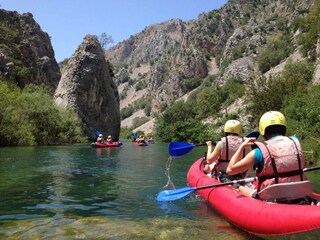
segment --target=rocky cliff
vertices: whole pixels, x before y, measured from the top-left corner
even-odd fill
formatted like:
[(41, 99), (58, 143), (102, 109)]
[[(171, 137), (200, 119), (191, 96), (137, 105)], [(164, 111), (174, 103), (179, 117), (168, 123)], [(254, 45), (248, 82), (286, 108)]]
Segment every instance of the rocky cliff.
[(116, 45), (106, 51), (106, 57), (115, 67), (115, 82), (119, 85), (121, 109), (137, 101), (136, 97), (142, 89), (146, 90), (146, 95), (152, 98), (151, 117), (188, 93), (191, 89), (186, 86), (202, 78), (202, 82), (208, 77), (213, 76), (215, 80), (211, 84), (223, 86), (228, 79), (234, 77), (248, 85), (251, 81), (260, 77), (263, 73), (258, 69), (257, 58), (269, 43), (283, 35), (284, 31), (299, 17), (307, 13), (315, 0), (297, 0), (293, 1), (277, 0), (258, 1), (244, 0), (231, 0), (220, 9), (201, 14), (197, 19), (186, 22), (176, 19), (146, 27), (143, 31)]
[(157, 113), (160, 109), (162, 104), (169, 104), (177, 98), (185, 93), (181, 86), (181, 82), (185, 79), (189, 79), (196, 76), (204, 78), (208, 72), (205, 56), (198, 50), (190, 40), (190, 31), (185, 23), (178, 19), (174, 19), (167, 22), (146, 27), (144, 31), (117, 45), (106, 52), (106, 56), (115, 66), (115, 68), (123, 71), (132, 72), (143, 65), (149, 69), (149, 71), (138, 75), (135, 82), (144, 82), (148, 89), (149, 95), (153, 97), (152, 111)]
[(99, 131), (106, 135), (112, 135), (112, 139), (119, 139), (120, 127), (119, 96), (118, 91), (111, 77), (110, 68), (104, 57), (104, 52), (100, 45), (96, 36), (87, 35), (69, 60), (65, 67), (60, 81), (54, 95), (55, 101), (59, 106), (72, 108), (76, 111), (85, 124), (85, 133), (92, 139), (96, 139), (95, 132)]
[(61, 76), (58, 64), (55, 59), (54, 54), (49, 35), (41, 30), (40, 26), (35, 21), (31, 13), (20, 14), (14, 11), (6, 11), (0, 8), (0, 78), (9, 81), (15, 82), (22, 88), (26, 85), (31, 83), (36, 84), (46, 84), (53, 92), (57, 86)]

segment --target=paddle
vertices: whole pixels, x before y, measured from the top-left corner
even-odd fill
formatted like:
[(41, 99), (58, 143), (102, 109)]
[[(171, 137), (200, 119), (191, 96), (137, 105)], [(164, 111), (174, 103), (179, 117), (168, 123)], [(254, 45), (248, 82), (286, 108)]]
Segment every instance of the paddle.
[[(257, 180), (259, 178), (255, 177), (243, 179), (238, 180), (234, 180), (230, 182), (221, 183), (204, 186), (196, 187), (186, 187), (178, 189), (168, 190), (163, 191), (159, 193), (157, 197), (157, 201), (173, 201), (184, 197), (190, 193), (196, 190), (199, 190), (209, 188), (217, 187), (235, 184), (240, 184), (252, 182)], [(307, 172), (311, 171), (318, 170), (320, 169), (320, 166), (316, 166), (314, 167), (309, 168), (305, 168), (304, 167), (303, 172)]]
[[(102, 133), (98, 131), (97, 131), (94, 133), (98, 136)], [(102, 139), (101, 143), (105, 143), (105, 140)]]
[[(170, 156), (172, 156), (176, 157), (184, 155), (191, 151), (194, 147), (203, 146), (207, 145), (205, 144), (207, 143), (196, 144), (192, 144), (185, 142), (171, 142), (168, 146), (168, 148)], [(247, 138), (251, 137), (258, 138), (259, 136), (259, 132), (255, 131), (250, 133), (245, 136)], [(214, 142), (213, 140), (213, 144), (216, 144), (215, 140)]]
[(179, 199), (184, 197), (190, 193), (196, 190), (199, 190), (209, 188), (217, 187), (235, 184), (239, 184), (251, 182), (257, 180), (257, 177), (251, 177), (253, 178), (249, 178), (238, 180), (234, 180), (230, 182), (227, 182), (209, 185), (205, 186), (197, 187), (186, 187), (178, 189), (169, 190), (165, 190), (159, 193), (157, 197), (157, 201), (171, 201)]
[[(169, 152), (170, 156), (172, 156), (176, 157), (184, 155), (191, 151), (194, 147), (203, 146), (207, 145), (205, 144), (207, 143), (197, 144), (192, 144), (185, 142), (171, 142), (168, 147)], [(213, 144), (215, 144), (217, 143), (213, 141)]]
[(255, 131), (251, 132), (244, 137), (248, 138), (254, 138), (258, 139), (260, 134), (258, 131)]
[(316, 167), (305, 168), (304, 167), (303, 172), (307, 172), (311, 171), (318, 170), (320, 169), (320, 166), (314, 166)]

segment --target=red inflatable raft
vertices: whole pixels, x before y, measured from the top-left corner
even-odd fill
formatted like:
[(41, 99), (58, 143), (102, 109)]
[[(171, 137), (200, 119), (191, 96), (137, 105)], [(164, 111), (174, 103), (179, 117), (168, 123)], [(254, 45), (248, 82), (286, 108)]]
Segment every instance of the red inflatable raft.
[(148, 145), (145, 141), (144, 143), (142, 142), (135, 142), (135, 145), (138, 146), (148, 146)]
[[(231, 223), (241, 229), (247, 232), (265, 239), (295, 239), (319, 239), (320, 233), (320, 206), (310, 205), (284, 204), (270, 203), (244, 196), (230, 186), (221, 186), (221, 187), (201, 189), (196, 192)], [(188, 183), (190, 187), (198, 187), (221, 183), (217, 180), (209, 177), (203, 173), (203, 159), (201, 158), (194, 163), (190, 168), (187, 175)], [(318, 200), (320, 199), (320, 195), (312, 192), (312, 197)]]
[(119, 147), (123, 145), (122, 142), (118, 141), (120, 142), (106, 143), (97, 143), (99, 142), (93, 143), (92, 142), (91, 147), (95, 148), (99, 148), (112, 147)]

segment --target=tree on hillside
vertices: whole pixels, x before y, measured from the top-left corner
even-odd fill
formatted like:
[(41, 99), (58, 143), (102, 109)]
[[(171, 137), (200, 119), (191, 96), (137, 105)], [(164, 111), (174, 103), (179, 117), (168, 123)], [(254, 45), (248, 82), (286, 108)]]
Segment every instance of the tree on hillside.
[(308, 87), (312, 81), (313, 74), (314, 70), (314, 66), (310, 62), (306, 61), (299, 61), (301, 62), (289, 63), (287, 64), (282, 72), (273, 76), (268, 79), (264, 77), (256, 80), (255, 83), (251, 84), (247, 93), (247, 101), (251, 102), (250, 108), (248, 109), (248, 113), (252, 115), (254, 119), (259, 119), (262, 114), (267, 111), (272, 110), (282, 111), (285, 106), (285, 99), (289, 98), (298, 92), (303, 94), (307, 94)]
[(105, 49), (108, 45), (113, 43), (114, 41), (111, 35), (109, 35), (104, 32), (104, 33), (101, 34), (98, 39), (99, 39), (99, 42), (102, 48)]
[(317, 42), (319, 38), (320, 30), (320, 23), (319, 19), (320, 11), (320, 0), (316, 0), (314, 4), (307, 16), (301, 21), (302, 23), (300, 27), (302, 31), (302, 33), (298, 38), (298, 43), (302, 45), (301, 49), (300, 49), (304, 56), (307, 56), (311, 54), (312, 59), (315, 60), (316, 58), (315, 51), (317, 46)]
[(176, 141), (187, 141), (196, 143), (197, 142), (202, 142), (206, 139), (208, 139), (206, 127), (197, 116), (197, 115), (192, 106), (192, 103), (188, 103), (181, 101), (177, 101), (179, 102), (174, 103), (171, 107), (167, 108), (165, 112), (156, 118), (156, 123), (155, 132), (158, 140), (165, 142)]

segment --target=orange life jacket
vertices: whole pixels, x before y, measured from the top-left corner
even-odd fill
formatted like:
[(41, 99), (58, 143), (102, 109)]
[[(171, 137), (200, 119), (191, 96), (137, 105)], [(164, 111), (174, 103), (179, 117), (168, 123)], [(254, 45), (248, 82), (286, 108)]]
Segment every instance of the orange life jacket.
[[(244, 139), (243, 137), (236, 135), (229, 135), (226, 137), (221, 138), (222, 145), (221, 152), (220, 156), (218, 160), (218, 166), (220, 171), (225, 172), (226, 170), (228, 165), (231, 158), (235, 153), (242, 143), (243, 143)], [(245, 157), (249, 150), (245, 149), (243, 151), (243, 157)]]
[(260, 142), (256, 142), (257, 147), (258, 146), (262, 153), (264, 161), (264, 166), (261, 172), (256, 172), (259, 181), (258, 188), (258, 192), (264, 188), (272, 184), (292, 182), (302, 181), (306, 179), (303, 173), (303, 169), (305, 166), (305, 162), (300, 143), (297, 139), (283, 136), (279, 136), (274, 139), (268, 140), (262, 143)]

